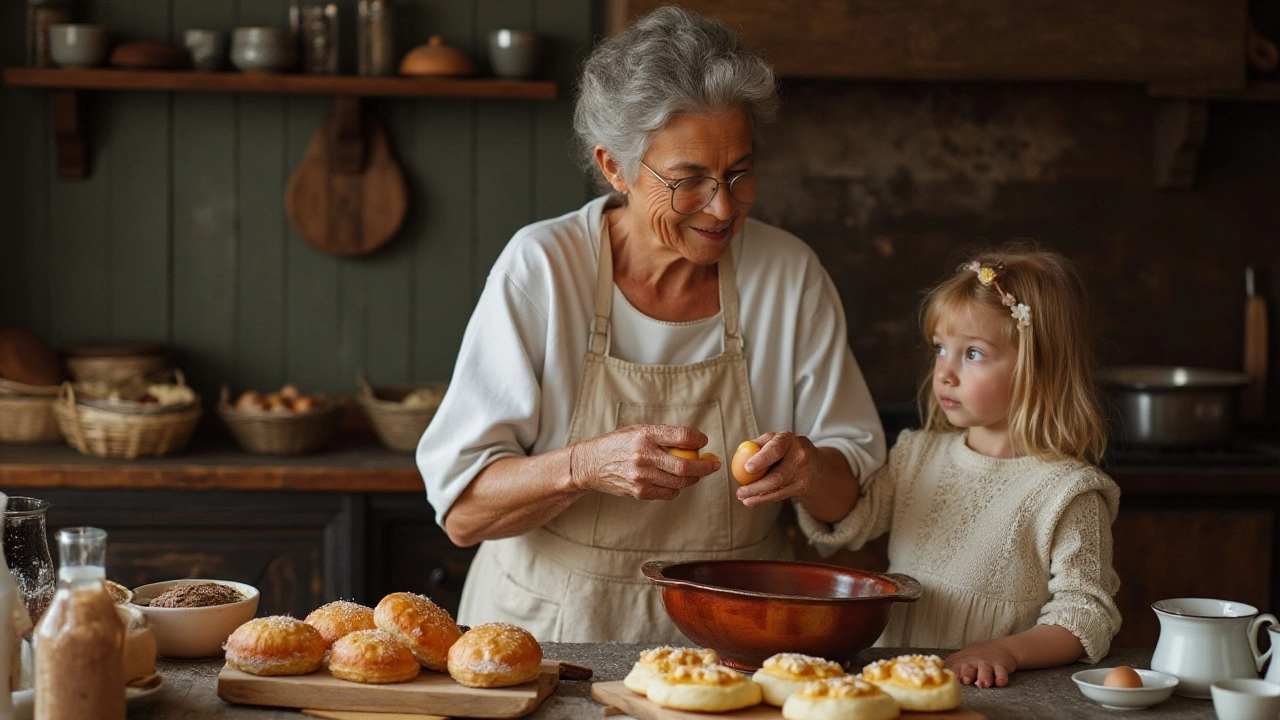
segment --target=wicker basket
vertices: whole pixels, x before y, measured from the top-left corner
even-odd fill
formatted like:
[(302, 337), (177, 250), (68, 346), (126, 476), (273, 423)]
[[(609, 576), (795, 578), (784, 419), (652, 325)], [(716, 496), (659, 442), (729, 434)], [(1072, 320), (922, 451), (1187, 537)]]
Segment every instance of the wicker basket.
[(57, 443), (63, 440), (54, 412), (56, 397), (33, 395), (14, 395), (0, 394), (0, 443), (15, 444), (34, 444)]
[(143, 376), (163, 370), (165, 366), (164, 355), (160, 354), (114, 356), (68, 357), (64, 360), (69, 374), (78, 382), (96, 381), (109, 382), (122, 382), (136, 377)]
[[(192, 406), (175, 409), (150, 409), (132, 412), (121, 409), (108, 409), (100, 404), (77, 402), (74, 386), (69, 381), (63, 385), (54, 407), (54, 412), (60, 429), (67, 442), (85, 455), (129, 459), (145, 456), (162, 456), (181, 451), (188, 444), (202, 413), (198, 398)], [(177, 373), (177, 382), (184, 384), (181, 373)]]
[[(413, 453), (426, 428), (434, 416), (448, 384), (441, 382), (418, 385), (390, 386), (373, 388), (363, 374), (356, 377), (361, 389), (359, 402), (379, 438), (386, 447), (396, 452)], [(405, 406), (401, 401), (413, 391), (425, 388), (435, 392), (435, 402), (427, 405)]]
[(231, 403), (229, 390), (225, 385), (222, 389), (217, 411), (238, 443), (246, 452), (271, 455), (293, 455), (313, 452), (325, 446), (332, 438), (343, 413), (343, 405), (328, 398), (321, 408), (300, 412), (238, 411)]
[(0, 397), (13, 396), (24, 396), (29, 397), (38, 396), (48, 398), (56, 397), (60, 391), (60, 385), (29, 385), (0, 377)]

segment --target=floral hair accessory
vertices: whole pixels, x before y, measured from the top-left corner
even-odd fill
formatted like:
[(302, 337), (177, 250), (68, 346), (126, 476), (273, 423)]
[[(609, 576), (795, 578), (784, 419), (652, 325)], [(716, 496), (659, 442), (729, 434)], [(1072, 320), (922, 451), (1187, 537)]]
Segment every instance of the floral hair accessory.
[(1031, 309), (1028, 305), (1018, 302), (1012, 294), (1004, 291), (997, 281), (997, 270), (1003, 267), (999, 264), (994, 266), (984, 265), (976, 260), (961, 268), (977, 274), (979, 282), (985, 287), (993, 287), (999, 294), (1003, 305), (1011, 309), (1011, 317), (1016, 320), (1019, 333), (1025, 328), (1030, 327)]

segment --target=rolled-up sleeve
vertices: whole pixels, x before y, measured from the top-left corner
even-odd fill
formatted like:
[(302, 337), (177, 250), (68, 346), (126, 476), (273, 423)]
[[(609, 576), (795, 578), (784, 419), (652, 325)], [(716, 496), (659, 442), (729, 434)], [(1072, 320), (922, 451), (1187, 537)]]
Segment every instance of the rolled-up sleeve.
[(1085, 661), (1095, 664), (1108, 653), (1111, 641), (1120, 628), (1121, 617), (1114, 600), (1120, 581), (1112, 565), (1113, 544), (1110, 528), (1114, 515), (1102, 493), (1091, 491), (1076, 496), (1061, 515), (1053, 535), (1049, 585), (1050, 599), (1043, 607), (1037, 623), (1059, 625), (1078, 637), (1085, 649)]
[(485, 467), (501, 457), (526, 455), (538, 434), (540, 399), (540, 377), (543, 364), (547, 317), (504, 273), (492, 273), (489, 278), (465, 332), (448, 391), (418, 445), (416, 459), (437, 524), (443, 526), (445, 516), (459, 496)]

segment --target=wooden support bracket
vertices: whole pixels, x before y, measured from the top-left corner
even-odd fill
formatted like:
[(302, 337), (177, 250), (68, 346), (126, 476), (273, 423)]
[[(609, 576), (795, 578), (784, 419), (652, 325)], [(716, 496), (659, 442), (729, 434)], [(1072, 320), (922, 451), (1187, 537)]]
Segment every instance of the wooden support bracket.
[(49, 108), (56, 150), (56, 168), (59, 176), (70, 179), (82, 179), (89, 175), (89, 152), (84, 111), (84, 97), (79, 90), (58, 89), (49, 91)]
[(1202, 100), (1166, 100), (1157, 102), (1154, 108), (1153, 147), (1154, 186), (1163, 190), (1191, 189), (1194, 184), (1200, 151), (1207, 133), (1208, 103)]
[(360, 97), (354, 96), (335, 96), (334, 101), (334, 114), (336, 121), (332, 127), (332, 132), (328, 139), (329, 149), (328, 155), (333, 170), (339, 174), (354, 175), (363, 172), (368, 154), (367, 141), (361, 109)]

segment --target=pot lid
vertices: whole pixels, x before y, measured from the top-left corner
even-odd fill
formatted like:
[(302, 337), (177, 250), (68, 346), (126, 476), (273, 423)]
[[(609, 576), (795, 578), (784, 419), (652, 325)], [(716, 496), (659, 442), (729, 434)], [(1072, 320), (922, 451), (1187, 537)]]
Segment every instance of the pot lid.
[(1226, 388), (1237, 388), (1247, 386), (1251, 380), (1249, 376), (1240, 372), (1203, 368), (1176, 366), (1118, 366), (1103, 369), (1099, 374), (1099, 379), (1102, 384), (1114, 387), (1142, 390), (1160, 390)]

